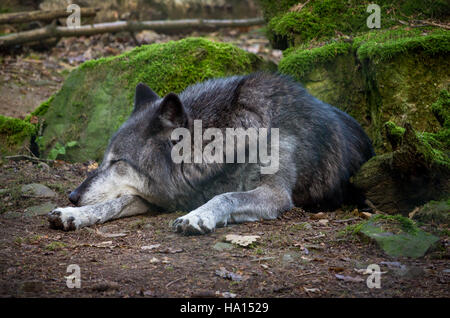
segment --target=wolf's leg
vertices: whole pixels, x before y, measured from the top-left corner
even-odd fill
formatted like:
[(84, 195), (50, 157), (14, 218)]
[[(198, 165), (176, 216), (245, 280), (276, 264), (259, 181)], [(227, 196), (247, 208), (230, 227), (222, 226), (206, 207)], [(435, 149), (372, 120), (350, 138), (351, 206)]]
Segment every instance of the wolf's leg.
[(73, 207), (57, 208), (48, 214), (48, 219), (52, 228), (65, 230), (65, 231), (78, 229), (82, 227), (89, 226), (98, 223), (103, 223), (107, 221), (123, 217), (146, 213), (148, 208), (144, 200), (136, 196), (130, 195), (125, 195), (112, 200), (93, 205), (90, 205), (78, 207)]
[(212, 231), (217, 227), (224, 226), (228, 223), (237, 223), (249, 221), (255, 221), (263, 219), (274, 219), (281, 213), (293, 207), (291, 196), (289, 192), (281, 187), (271, 187), (264, 185), (253, 190), (245, 192), (230, 192), (215, 196), (208, 202), (186, 215), (175, 220), (172, 226), (176, 232), (187, 234), (204, 234)]

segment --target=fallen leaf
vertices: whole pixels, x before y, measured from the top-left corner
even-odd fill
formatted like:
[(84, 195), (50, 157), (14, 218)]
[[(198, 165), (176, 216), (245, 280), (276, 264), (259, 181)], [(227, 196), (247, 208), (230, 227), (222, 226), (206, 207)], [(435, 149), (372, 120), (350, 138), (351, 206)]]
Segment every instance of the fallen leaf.
[(256, 240), (260, 238), (261, 237), (256, 235), (250, 236), (245, 236), (232, 234), (228, 234), (225, 238), (226, 241), (229, 242), (245, 247), (255, 242)]
[(333, 267), (329, 267), (329, 271), (332, 271), (337, 273), (342, 272), (346, 269), (342, 267), (337, 267), (331, 266)]
[(161, 244), (156, 244), (152, 245), (146, 246), (141, 246), (141, 249), (144, 250), (151, 250), (159, 247)]
[(335, 274), (335, 276), (338, 280), (342, 280), (348, 282), (361, 282), (366, 281), (363, 278), (357, 277), (346, 276), (338, 274)]
[(106, 233), (102, 232), (97, 229), (96, 232), (99, 235), (103, 237), (108, 238), (123, 237), (127, 235), (126, 233)]
[(150, 260), (150, 263), (157, 263), (161, 261), (157, 258), (155, 257), (154, 257)]
[(318, 212), (320, 213), (313, 214), (310, 218), (314, 220), (326, 219), (327, 218), (327, 214), (326, 214), (323, 212)]
[(372, 214), (368, 212), (361, 212), (360, 215), (363, 219), (370, 219), (372, 216)]
[(316, 288), (310, 288), (304, 287), (304, 289), (306, 292), (310, 292), (315, 293), (320, 292), (320, 289)]

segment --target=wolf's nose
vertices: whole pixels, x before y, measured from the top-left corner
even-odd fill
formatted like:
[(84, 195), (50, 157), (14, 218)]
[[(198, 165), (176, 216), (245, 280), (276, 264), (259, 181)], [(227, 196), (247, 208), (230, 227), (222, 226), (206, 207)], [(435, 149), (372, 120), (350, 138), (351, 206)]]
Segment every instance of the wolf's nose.
[(75, 190), (71, 192), (69, 196), (69, 201), (75, 205), (77, 205), (80, 198), (80, 196), (78, 192), (78, 191)]

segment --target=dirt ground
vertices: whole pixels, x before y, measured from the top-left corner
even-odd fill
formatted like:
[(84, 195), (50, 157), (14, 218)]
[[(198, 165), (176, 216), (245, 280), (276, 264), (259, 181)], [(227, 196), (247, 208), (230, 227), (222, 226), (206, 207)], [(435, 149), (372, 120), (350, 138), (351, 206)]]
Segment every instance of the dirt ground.
[[(29, 208), (44, 203), (59, 206), (69, 206), (67, 194), (85, 178), (90, 163), (70, 164), (58, 161), (51, 165), (3, 159), (0, 163), (0, 297), (271, 297), (449, 297), (450, 270), (449, 265), (448, 236), (441, 236), (441, 247), (418, 260), (389, 258), (376, 246), (357, 237), (343, 234), (346, 227), (360, 221), (352, 208), (326, 213), (325, 221), (315, 219), (315, 214), (296, 208), (276, 220), (242, 224), (221, 228), (209, 235), (185, 237), (171, 231), (170, 223), (182, 213), (137, 216), (71, 232), (64, 232), (50, 229), (45, 215), (29, 216)], [(0, 56), (0, 114), (22, 118), (58, 90), (69, 71), (86, 60), (102, 56), (115, 55), (131, 49), (135, 45), (128, 35), (117, 34), (63, 40), (49, 51), (41, 52), (26, 50), (17, 54)], [(203, 35), (213, 39), (234, 43), (242, 48), (277, 62), (282, 52), (271, 49), (260, 28), (241, 30), (232, 29)], [(22, 195), (21, 186), (30, 183), (45, 184), (58, 194), (53, 198), (35, 198)], [(369, 289), (366, 284), (367, 276), (360, 272), (370, 264), (379, 264), (382, 272), (380, 289)], [(259, 235), (259, 239), (249, 247), (222, 244), (226, 234)], [(81, 288), (68, 288), (66, 284), (67, 267), (73, 263), (80, 267)], [(162, 42), (182, 37), (145, 32), (136, 36), (140, 44)]]
[[(126, 218), (72, 232), (66, 232), (50, 229), (45, 215), (27, 216), (27, 207), (50, 201), (59, 206), (68, 206), (67, 192), (79, 184), (86, 175), (88, 164), (70, 164), (58, 162), (51, 166), (23, 161), (14, 162), (8, 160), (2, 162), (0, 168), (1, 188), (9, 191), (1, 191), (0, 240), (0, 297), (227, 297), (231, 296), (242, 297), (449, 297), (448, 237), (441, 238), (445, 248), (440, 248), (420, 259), (393, 259), (385, 256), (378, 247), (357, 237), (342, 235), (346, 226), (359, 221), (349, 210), (326, 213), (327, 222), (316, 220), (314, 214), (295, 208), (276, 220), (241, 224), (217, 229), (214, 233), (203, 236), (182, 236), (171, 231), (170, 223), (182, 213), (155, 214)], [(24, 196), (20, 190), (21, 185), (40, 182), (57, 192), (57, 197), (42, 199)], [(259, 235), (259, 239), (251, 247), (228, 246), (232, 249), (218, 250), (226, 234)], [(365, 268), (370, 264), (379, 264), (382, 271), (380, 289), (369, 289), (366, 284), (367, 276), (356, 270)], [(81, 288), (68, 288), (66, 284), (67, 267), (73, 263), (80, 267)], [(344, 280), (337, 279), (336, 274), (353, 278)], [(395, 268), (400, 263), (406, 270), (401, 271)], [(225, 270), (229, 276), (220, 275)]]

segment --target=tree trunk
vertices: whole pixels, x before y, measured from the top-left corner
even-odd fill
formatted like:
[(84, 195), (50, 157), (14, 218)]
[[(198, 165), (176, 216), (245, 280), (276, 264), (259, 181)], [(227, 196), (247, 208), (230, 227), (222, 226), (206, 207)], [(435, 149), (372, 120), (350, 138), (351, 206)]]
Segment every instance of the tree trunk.
[[(36, 11), (20, 12), (5, 14), (0, 14), (0, 24), (10, 24), (27, 22), (38, 21), (51, 21), (55, 19), (62, 18), (69, 16), (71, 13), (64, 10), (40, 10)], [(95, 16), (99, 8), (81, 8), (80, 13), (81, 17), (88, 17)]]
[(254, 18), (252, 19), (229, 20), (201, 19), (189, 19), (179, 20), (157, 21), (143, 21), (139, 22), (131, 21), (120, 21), (108, 23), (102, 23), (90, 25), (84, 25), (76, 28), (68, 27), (58, 27), (51, 25), (43, 28), (0, 36), (0, 47), (4, 48), (35, 41), (41, 41), (50, 38), (57, 38), (74, 36), (91, 35), (104, 33), (123, 32), (123, 31), (134, 32), (144, 30), (151, 30), (163, 32), (166, 31), (194, 29), (216, 29), (224, 27), (241, 27), (265, 24), (263, 18)]

